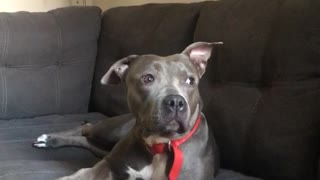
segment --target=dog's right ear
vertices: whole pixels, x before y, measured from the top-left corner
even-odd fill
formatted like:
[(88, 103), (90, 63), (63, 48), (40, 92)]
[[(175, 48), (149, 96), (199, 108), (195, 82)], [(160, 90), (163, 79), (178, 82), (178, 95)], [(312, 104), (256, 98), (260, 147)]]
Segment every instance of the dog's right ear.
[(124, 79), (128, 70), (130, 63), (138, 57), (138, 55), (131, 55), (127, 57), (119, 60), (113, 64), (104, 76), (102, 77), (101, 82), (102, 84), (106, 85), (113, 84), (117, 84), (121, 83)]
[(199, 76), (200, 78), (205, 72), (206, 68), (208, 59), (210, 58), (214, 46), (217, 45), (223, 44), (223, 42), (214, 42), (210, 43), (204, 42), (195, 42), (187, 47), (182, 53), (188, 56), (190, 60), (196, 68), (198, 70)]

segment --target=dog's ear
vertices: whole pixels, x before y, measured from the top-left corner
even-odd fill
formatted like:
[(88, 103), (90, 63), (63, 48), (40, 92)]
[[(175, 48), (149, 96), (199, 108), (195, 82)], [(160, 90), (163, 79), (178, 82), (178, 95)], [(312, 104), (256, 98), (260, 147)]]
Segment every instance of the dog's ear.
[(203, 42), (195, 42), (187, 47), (182, 53), (188, 56), (190, 60), (194, 65), (197, 69), (200, 77), (205, 73), (206, 65), (207, 67), (207, 62), (211, 55), (213, 47), (216, 45), (223, 44), (223, 42), (215, 42), (211, 43)]
[(106, 85), (113, 84), (117, 84), (121, 83), (124, 79), (128, 70), (130, 63), (138, 57), (138, 55), (131, 55), (127, 57), (119, 60), (113, 64), (104, 76), (102, 77), (101, 82), (102, 84)]

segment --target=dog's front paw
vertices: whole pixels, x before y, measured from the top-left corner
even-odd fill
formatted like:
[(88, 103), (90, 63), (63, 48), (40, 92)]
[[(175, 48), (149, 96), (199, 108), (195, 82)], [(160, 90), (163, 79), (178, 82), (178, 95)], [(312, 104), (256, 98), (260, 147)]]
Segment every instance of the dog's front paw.
[(33, 144), (34, 147), (39, 148), (53, 148), (57, 146), (57, 141), (52, 135), (46, 134), (42, 134), (44, 135), (39, 136)]
[(47, 143), (48, 137), (48, 135), (46, 134), (42, 134), (44, 135), (39, 136), (33, 144), (34, 147), (40, 148), (44, 148), (48, 147), (46, 143)]

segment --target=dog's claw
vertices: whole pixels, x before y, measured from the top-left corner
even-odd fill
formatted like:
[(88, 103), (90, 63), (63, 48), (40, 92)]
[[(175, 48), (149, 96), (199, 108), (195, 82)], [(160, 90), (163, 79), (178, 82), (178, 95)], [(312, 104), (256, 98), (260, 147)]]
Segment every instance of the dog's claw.
[(47, 134), (44, 134), (42, 135), (37, 138), (37, 142), (45, 142), (43, 143), (47, 142), (48, 136)]
[(43, 148), (47, 147), (46, 143), (34, 143), (33, 146), (39, 148)]
[(47, 145), (48, 137), (50, 137), (46, 134), (42, 134), (44, 135), (39, 136), (36, 141), (37, 142), (33, 143), (33, 146), (39, 148), (43, 148), (48, 147)]

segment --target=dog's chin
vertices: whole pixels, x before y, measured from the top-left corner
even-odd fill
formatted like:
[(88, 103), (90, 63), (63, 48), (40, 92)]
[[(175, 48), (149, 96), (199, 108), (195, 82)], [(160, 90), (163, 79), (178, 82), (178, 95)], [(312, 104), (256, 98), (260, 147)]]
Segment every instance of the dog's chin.
[(172, 121), (163, 128), (161, 128), (162, 130), (161, 135), (164, 137), (171, 138), (180, 136), (184, 134), (188, 131), (189, 128), (187, 124), (186, 123), (182, 123), (178, 121)]

